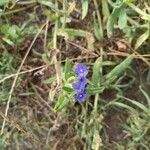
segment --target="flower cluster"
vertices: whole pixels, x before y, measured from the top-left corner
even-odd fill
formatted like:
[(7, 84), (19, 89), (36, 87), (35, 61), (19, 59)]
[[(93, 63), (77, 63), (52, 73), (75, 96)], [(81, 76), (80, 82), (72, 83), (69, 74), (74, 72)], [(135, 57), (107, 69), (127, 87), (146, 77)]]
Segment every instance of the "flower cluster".
[(75, 83), (73, 83), (73, 88), (76, 93), (76, 100), (80, 102), (82, 102), (86, 97), (86, 89), (87, 81), (86, 77), (88, 73), (88, 71), (87, 67), (83, 64), (77, 64), (75, 67), (75, 72), (77, 75), (77, 82)]

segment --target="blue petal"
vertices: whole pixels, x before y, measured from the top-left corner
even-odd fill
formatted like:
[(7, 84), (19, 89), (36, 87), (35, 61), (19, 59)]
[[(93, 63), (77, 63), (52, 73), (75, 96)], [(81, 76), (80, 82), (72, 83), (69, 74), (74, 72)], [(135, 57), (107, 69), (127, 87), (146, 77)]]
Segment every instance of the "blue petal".
[(77, 82), (81, 82), (86, 84), (87, 83), (87, 79), (83, 76), (78, 76), (77, 80), (79, 81)]
[(80, 102), (84, 101), (86, 97), (86, 95), (85, 91), (80, 91), (82, 92), (78, 92), (76, 96), (76, 100)]
[(73, 83), (72, 86), (75, 91), (79, 91), (80, 89), (80, 83), (76, 82), (77, 83)]
[(78, 77), (78, 78), (77, 82), (72, 84), (73, 89), (77, 92), (83, 90), (81, 91), (85, 90), (85, 88), (87, 83), (87, 79), (84, 77)]
[(87, 83), (87, 79), (86, 78), (82, 76), (83, 77), (78, 77), (78, 81), (77, 81), (80, 85), (80, 89), (85, 89)]
[(86, 65), (82, 64), (77, 64), (75, 68), (75, 71), (78, 76), (86, 76), (88, 73), (88, 67), (87, 69)]

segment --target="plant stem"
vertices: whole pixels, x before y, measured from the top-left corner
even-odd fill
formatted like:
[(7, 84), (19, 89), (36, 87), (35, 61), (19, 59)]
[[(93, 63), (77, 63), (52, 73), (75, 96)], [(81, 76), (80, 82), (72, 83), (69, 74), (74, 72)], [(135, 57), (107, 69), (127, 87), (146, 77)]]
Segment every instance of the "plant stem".
[(36, 5), (34, 4), (30, 4), (32, 5), (26, 6), (27, 7), (17, 9), (3, 13), (0, 14), (2, 16), (10, 15), (16, 13), (23, 11)]
[(95, 7), (98, 20), (100, 32), (101, 34), (101, 41), (103, 38), (103, 31), (101, 18), (100, 13), (98, 7), (97, 0), (93, 0)]

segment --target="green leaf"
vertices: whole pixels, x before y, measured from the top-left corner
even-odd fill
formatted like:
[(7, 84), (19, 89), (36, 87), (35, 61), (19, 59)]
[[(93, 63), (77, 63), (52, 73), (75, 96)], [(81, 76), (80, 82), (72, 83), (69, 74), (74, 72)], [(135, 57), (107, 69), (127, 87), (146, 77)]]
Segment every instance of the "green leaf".
[(90, 88), (87, 88), (87, 94), (89, 95), (93, 95), (102, 93), (104, 91), (104, 87), (94, 87)]
[(139, 87), (141, 92), (142, 92), (146, 99), (149, 107), (150, 109), (150, 95), (149, 97), (148, 92), (147, 94), (145, 90), (144, 92), (144, 90), (141, 86)]
[(137, 40), (135, 45), (135, 49), (138, 49), (149, 37), (149, 31), (146, 31), (145, 33), (140, 36)]
[(53, 22), (57, 20), (58, 20), (61, 15), (59, 14), (57, 14), (53, 12), (49, 9), (46, 9), (46, 7), (43, 11), (44, 15), (46, 15), (48, 17), (49, 21)]
[(72, 93), (74, 91), (71, 87), (63, 86), (62, 89), (68, 93)]
[(149, 108), (147, 108), (142, 104), (140, 102), (133, 100), (127, 99), (125, 99), (129, 101), (136, 106), (142, 110), (146, 112), (148, 109)]
[(4, 25), (0, 26), (0, 30), (5, 36), (7, 38), (12, 41), (17, 40), (15, 39), (19, 39), (19, 37), (21, 34), (21, 30), (18, 26), (14, 25), (11, 26), (7, 24), (2, 24)]
[(9, 28), (9, 25), (8, 24), (4, 24), (0, 26), (0, 31), (4, 34), (6, 34)]
[(66, 82), (72, 75), (71, 73), (72, 71), (72, 66), (70, 61), (68, 60), (66, 60), (65, 65), (65, 71), (64, 69), (65, 78)]
[(127, 25), (127, 18), (126, 9), (124, 8), (122, 9), (121, 9), (119, 14), (118, 25), (120, 29), (124, 29)]
[(8, 3), (9, 3), (10, 0), (0, 0), (0, 6), (2, 6)]
[(111, 105), (115, 105), (120, 107), (125, 108), (131, 111), (135, 111), (135, 109), (123, 103), (119, 102), (110, 102), (107, 106)]
[(56, 77), (51, 77), (43, 81), (44, 84), (50, 84), (54, 82), (55, 78)]
[(7, 34), (12, 38), (17, 39), (18, 37), (17, 30), (17, 26), (13, 26), (9, 27)]
[(102, 38), (102, 34), (103, 35), (102, 31), (99, 26), (98, 23), (98, 22), (96, 18), (95, 13), (94, 15), (94, 31), (95, 37), (99, 40), (103, 39)]
[(110, 15), (109, 6), (108, 5), (108, 1), (104, 0), (102, 0), (102, 10), (103, 16), (104, 16), (108, 18)]
[(146, 20), (150, 21), (150, 15), (143, 11), (141, 10), (143, 9), (138, 8), (138, 7), (131, 3), (127, 3), (128, 5), (129, 6), (135, 11), (139, 14), (141, 15), (139, 16), (143, 16), (141, 18), (145, 20)]
[(1, 39), (11, 46), (14, 47), (16, 45), (9, 39), (4, 37)]
[(108, 61), (103, 61), (102, 65), (105, 66), (112, 66), (116, 65), (116, 62)]
[(66, 96), (62, 95), (60, 95), (56, 103), (54, 108), (54, 112), (56, 112), (60, 111), (65, 107), (68, 105), (69, 101), (69, 100)]
[(115, 23), (117, 23), (117, 20), (121, 10), (123, 6), (123, 4), (121, 4), (121, 5), (115, 8), (114, 9), (109, 18), (107, 24), (107, 34), (108, 36), (112, 34)]
[(49, 1), (45, 0), (37, 0), (37, 2), (43, 5), (50, 7), (51, 9), (55, 9), (55, 4)]
[(99, 57), (95, 62), (93, 68), (92, 81), (93, 84), (95, 85), (99, 85), (100, 84), (100, 80), (102, 77), (102, 57)]
[(136, 0), (125, 0), (126, 3), (129, 4), (135, 1)]
[(133, 55), (128, 56), (123, 62), (122, 62), (114, 68), (111, 72), (106, 75), (106, 82), (105, 83), (109, 84), (119, 77), (120, 75), (121, 74), (126, 70), (131, 63), (133, 59)]
[(146, 107), (141, 103), (135, 100), (129, 99), (129, 98), (118, 95), (118, 98), (125, 99), (125, 100), (130, 102), (134, 105), (141, 109), (142, 110), (146, 112), (148, 112), (148, 108)]
[(83, 20), (86, 16), (88, 12), (89, 0), (82, 0), (82, 18)]

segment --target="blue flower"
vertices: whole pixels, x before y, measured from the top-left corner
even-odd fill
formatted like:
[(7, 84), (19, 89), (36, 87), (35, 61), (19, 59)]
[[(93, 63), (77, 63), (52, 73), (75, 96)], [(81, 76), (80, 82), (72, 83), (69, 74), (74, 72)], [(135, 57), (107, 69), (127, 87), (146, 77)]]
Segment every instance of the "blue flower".
[(86, 65), (82, 64), (77, 64), (75, 67), (75, 71), (78, 76), (84, 76), (85, 77), (88, 73), (88, 67), (87, 69)]
[(86, 85), (87, 81), (86, 77), (82, 76), (78, 76), (77, 80), (79, 81), (77, 82), (85, 83)]
[(76, 96), (77, 101), (81, 102), (84, 101), (85, 97), (86, 99), (86, 92), (85, 91), (81, 91), (77, 93)]
[(72, 85), (74, 90), (76, 94), (76, 99), (78, 102), (82, 102), (86, 97), (86, 89), (87, 81), (86, 76), (88, 73), (88, 67), (87, 69), (86, 65), (82, 64), (77, 64), (75, 67), (75, 71), (77, 75), (77, 82)]
[(77, 93), (80, 89), (80, 83), (78, 82), (74, 83), (73, 84), (72, 86), (73, 88)]
[(72, 83), (74, 84), (72, 85), (74, 90), (77, 92), (85, 89), (87, 83), (87, 79), (86, 78), (81, 76), (82, 77), (78, 77), (78, 79), (76, 83)]

